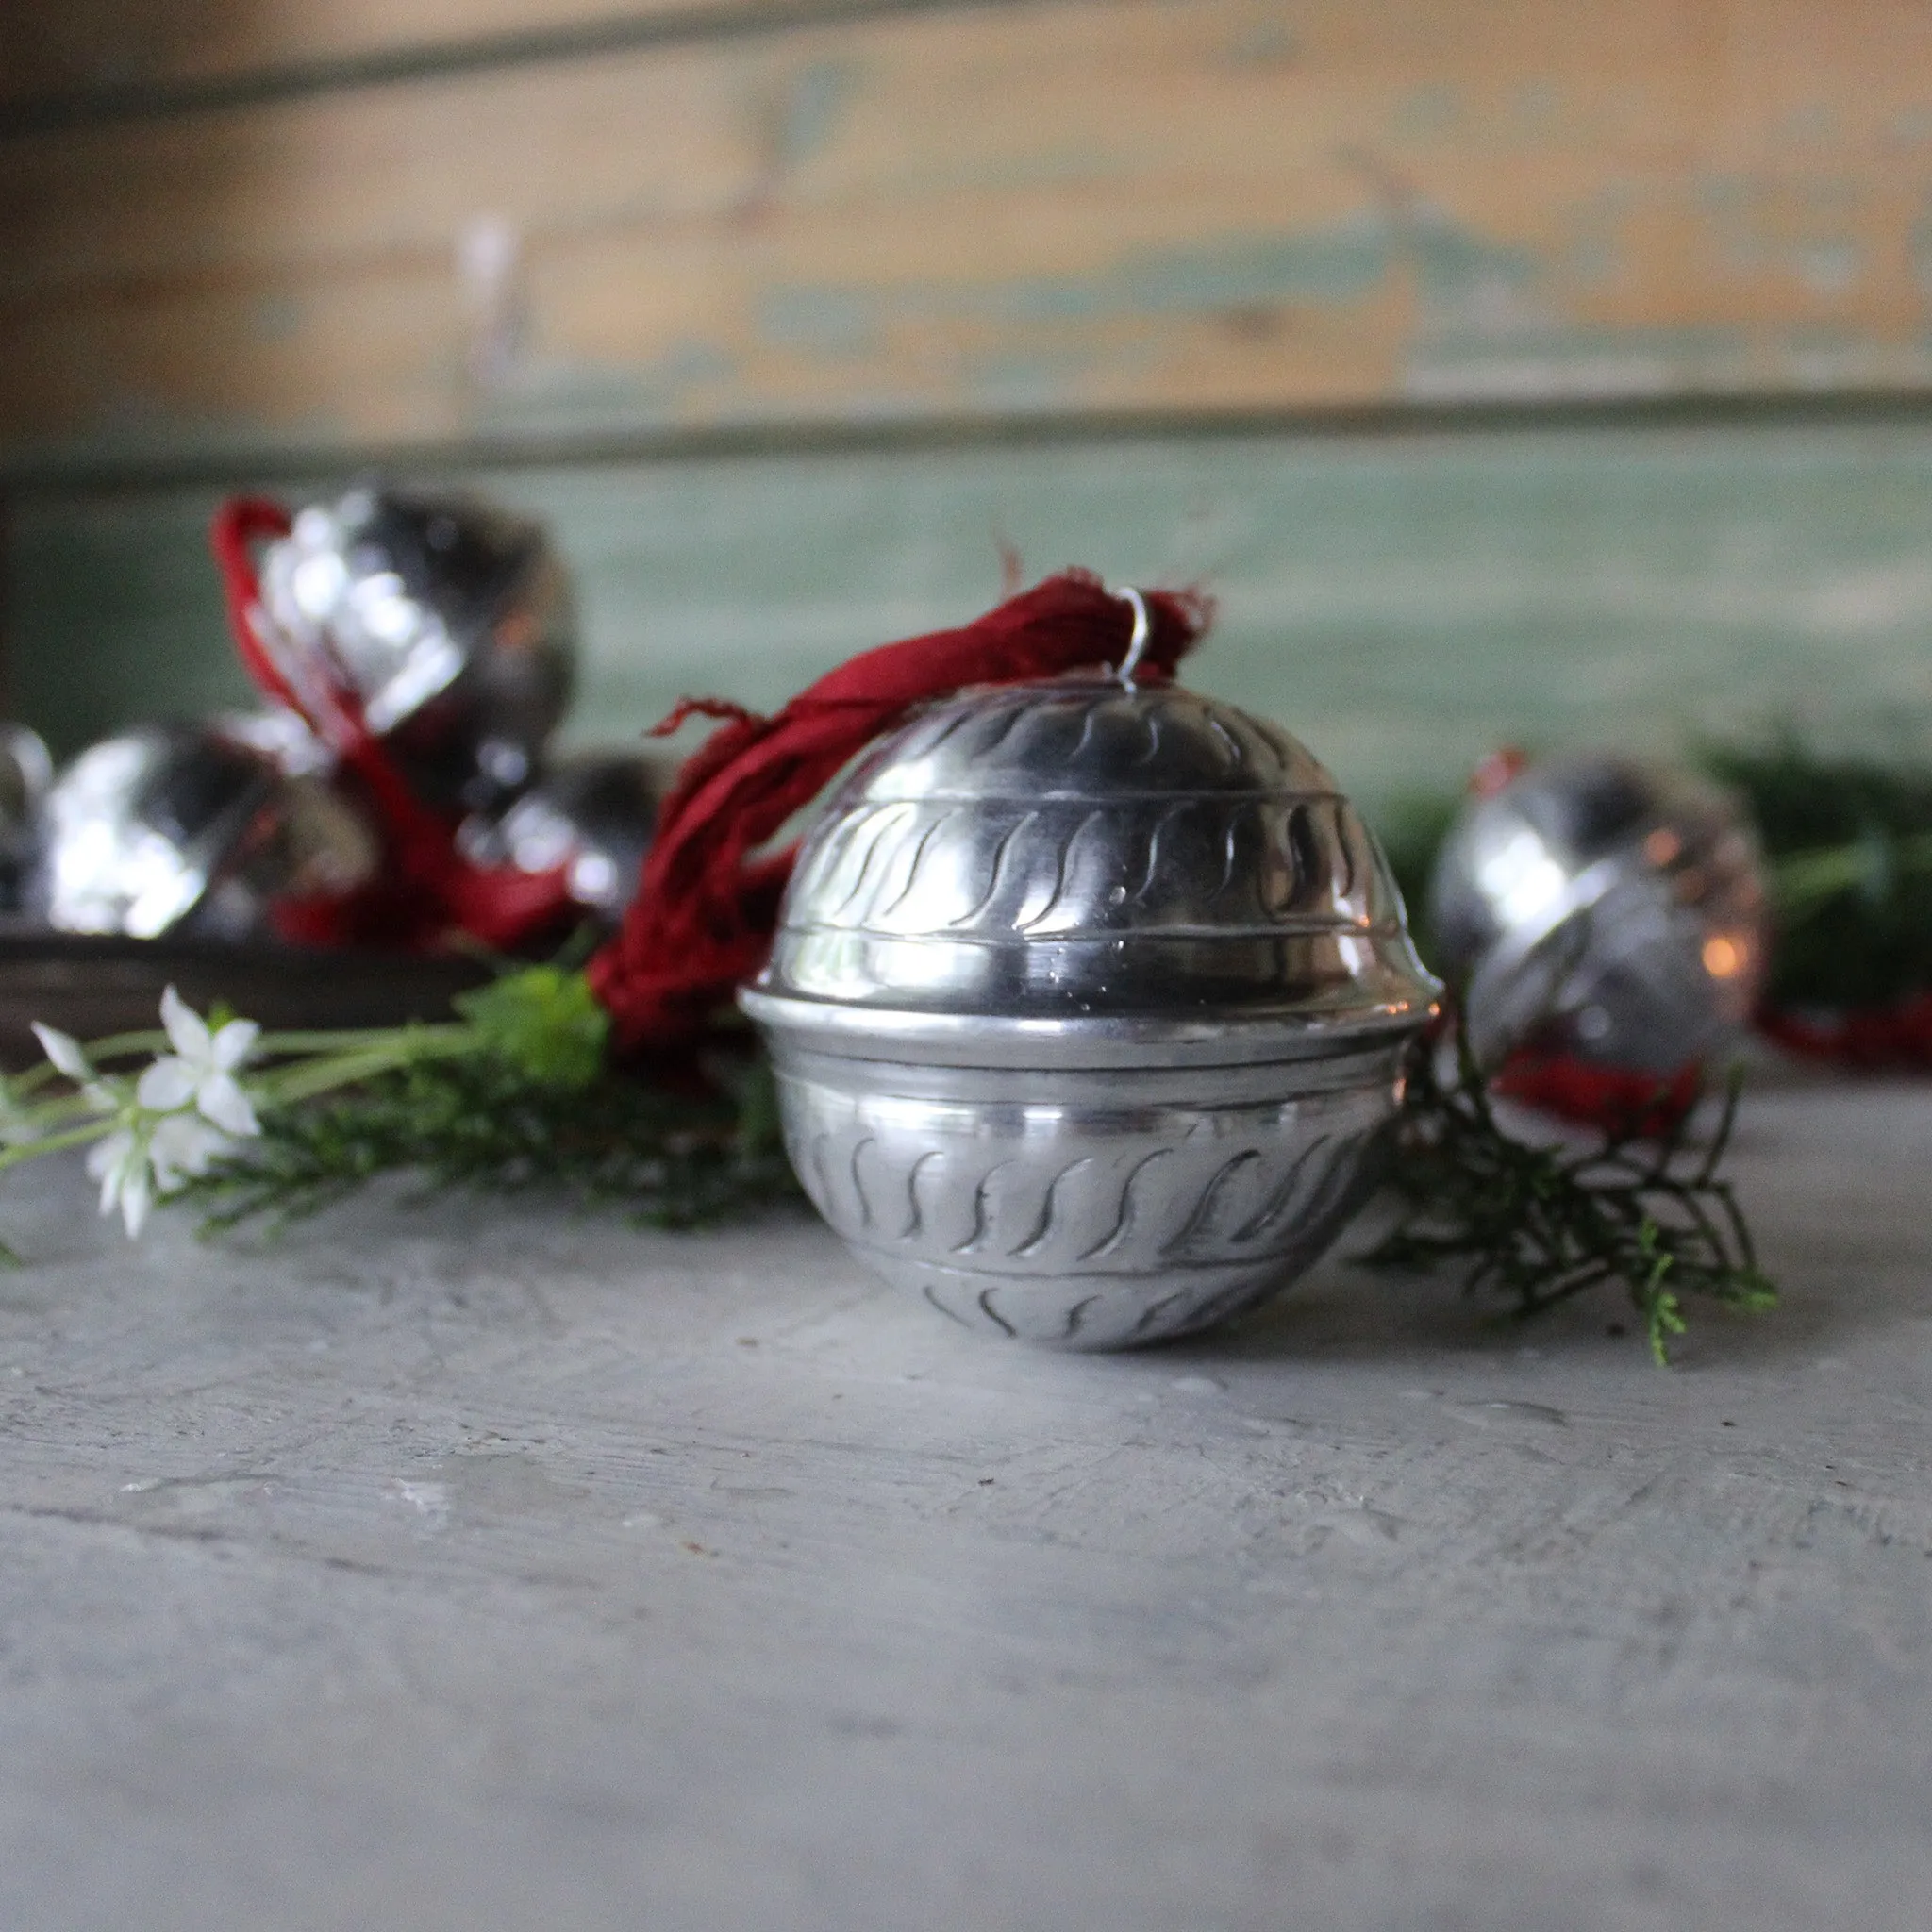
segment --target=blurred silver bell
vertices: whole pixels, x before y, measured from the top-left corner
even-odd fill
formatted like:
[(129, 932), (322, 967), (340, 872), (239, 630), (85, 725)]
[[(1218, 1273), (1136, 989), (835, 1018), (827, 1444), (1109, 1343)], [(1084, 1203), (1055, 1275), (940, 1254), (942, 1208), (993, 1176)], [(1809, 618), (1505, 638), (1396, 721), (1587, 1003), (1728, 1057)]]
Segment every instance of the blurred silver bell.
[(510, 866), (538, 874), (564, 867), (570, 896), (587, 910), (614, 924), (636, 894), (642, 862), (655, 827), (657, 806), (668, 774), (663, 762), (638, 752), (580, 754), (557, 762), (541, 781), (495, 819), (477, 817), (466, 822), (458, 838), (462, 851), (476, 864)]
[(1529, 767), (1491, 795), (1471, 800), (1443, 844), (1432, 878), (1430, 916), (1441, 963), (1463, 992), (1469, 1041), (1479, 1061), (1492, 1067), (1517, 1048), (1569, 1055), (1600, 1065), (1663, 1074), (1723, 1050), (1749, 1018), (1768, 957), (1767, 898), (1755, 834), (1730, 795), (1690, 774), (1606, 754), (1565, 757)]
[(332, 506), (313, 505), (297, 514), (290, 536), (268, 548), (259, 576), (270, 643), (299, 694), (318, 682), (356, 696), (369, 728), (383, 741), (415, 791), (430, 803), (490, 809), (527, 783), (568, 700), (575, 668), (575, 631), (569, 580), (540, 525), (472, 498), (370, 487), (352, 490)]
[(32, 908), (45, 923), (60, 930), (152, 938), (173, 931), (238, 940), (263, 935), (276, 896), (343, 892), (375, 877), (380, 856), (376, 839), (359, 810), (319, 777), (287, 775), (269, 756), (208, 725), (146, 725), (90, 747), (58, 778), (45, 799), (43, 846), (30, 895)]
[(16, 914), (21, 908), (25, 886), (37, 861), (40, 842), (42, 805), (52, 779), (52, 763), (44, 742), (31, 729), (16, 724), (0, 724), (0, 914)]

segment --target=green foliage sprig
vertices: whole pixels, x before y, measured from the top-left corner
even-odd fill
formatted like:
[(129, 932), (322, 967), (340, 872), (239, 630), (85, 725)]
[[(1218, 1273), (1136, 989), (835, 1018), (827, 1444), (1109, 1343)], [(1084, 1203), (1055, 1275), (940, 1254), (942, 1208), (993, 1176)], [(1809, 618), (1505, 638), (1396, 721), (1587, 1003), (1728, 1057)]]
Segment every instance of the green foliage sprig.
[(1702, 759), (1714, 775), (1743, 796), (1757, 825), (1769, 863), (1776, 924), (1768, 994), (1776, 1005), (1882, 1008), (1932, 987), (1932, 771), (1821, 756), (1790, 735), (1765, 745), (1707, 747)]
[(306, 1217), (347, 1197), (382, 1174), (410, 1173), (429, 1191), (460, 1188), (508, 1193), (540, 1187), (627, 1210), (641, 1223), (688, 1228), (738, 1215), (798, 1193), (779, 1142), (769, 1073), (761, 1059), (750, 1058), (704, 1090), (673, 1089), (606, 1070), (576, 1083), (532, 1081), (518, 1061), (493, 1052), (472, 1057), (412, 1061), (307, 1107), (265, 1114), (261, 1135), (188, 1183), (185, 1194), (207, 1210), (205, 1226), (219, 1232), (257, 1219), (277, 1224)]
[(706, 1074), (669, 1083), (611, 1066), (608, 1019), (581, 972), (552, 965), (521, 968), (458, 998), (453, 1021), (373, 1029), (269, 1032), (219, 1010), (203, 1020), (169, 991), (162, 1002), (163, 1028), (82, 1043), (49, 1028), (39, 1028), (47, 1061), (0, 1082), (0, 1169), (85, 1145), (106, 1212), (118, 1210), (134, 1236), (158, 1199), (194, 1199), (218, 1229), (260, 1217), (286, 1220), (315, 1212), (385, 1172), (414, 1171), (428, 1185), (512, 1190), (542, 1184), (629, 1207), (641, 1220), (688, 1226), (797, 1191), (781, 1150), (769, 1072), (756, 1055), (721, 1052)]
[(608, 1020), (582, 973), (553, 965), (522, 969), (458, 997), (459, 1021), (449, 1026), (404, 1029), (394, 1043), (394, 1060), (307, 1105), (265, 1111), (258, 1136), (236, 1146), (184, 1189), (208, 1209), (206, 1225), (221, 1231), (258, 1218), (282, 1222), (315, 1213), (385, 1173), (412, 1172), (427, 1189), (471, 1188), (501, 1192), (547, 1186), (587, 1200), (622, 1206), (651, 1225), (691, 1227), (798, 1191), (782, 1152), (769, 1071), (760, 1058), (721, 1058), (708, 1074), (670, 1084), (611, 1068)]
[(1459, 1267), (1466, 1294), (1502, 1302), (1506, 1317), (1529, 1318), (1605, 1285), (1624, 1287), (1658, 1364), (1667, 1363), (1670, 1340), (1685, 1332), (1685, 1299), (1694, 1297), (1752, 1313), (1774, 1307), (1777, 1290), (1757, 1261), (1747, 1224), (1720, 1168), (1729, 1140), (1739, 1091), (1735, 1076), (1725, 1089), (1715, 1131), (1701, 1145), (1691, 1142), (1689, 1115), (1658, 1141), (1608, 1134), (1586, 1148), (1520, 1140), (1498, 1121), (1483, 1076), (1459, 1028), (1454, 1033), (1454, 1077), (1444, 1079), (1434, 1049), (1420, 1054), (1409, 1083), (1390, 1184), (1402, 1207), (1397, 1225), (1358, 1260), (1381, 1270)]

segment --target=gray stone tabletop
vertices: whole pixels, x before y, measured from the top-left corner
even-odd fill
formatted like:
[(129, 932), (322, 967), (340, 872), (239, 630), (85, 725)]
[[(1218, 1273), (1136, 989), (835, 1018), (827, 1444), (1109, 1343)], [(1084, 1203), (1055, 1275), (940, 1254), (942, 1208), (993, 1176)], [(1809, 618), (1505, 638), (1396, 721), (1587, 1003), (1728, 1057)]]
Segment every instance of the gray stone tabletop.
[(1447, 1283), (1385, 1282), (1331, 1260), (1294, 1296), (1221, 1337), (1126, 1358), (1071, 1358), (977, 1339), (872, 1284), (817, 1225), (786, 1212), (753, 1229), (672, 1237), (533, 1203), (359, 1201), (280, 1241), (204, 1244), (176, 1218), (134, 1250), (98, 1222), (77, 1169), (15, 1175), (0, 1214), (30, 1265), (0, 1277), (0, 1924), (8, 1928), (1084, 1928), (1118, 1932), (1266, 1928), (1922, 1928), (1932, 1915), (1932, 1087), (1788, 1089), (1749, 1104), (1736, 1166), (1786, 1305), (1766, 1319), (1707, 1316), (1662, 1374), (1605, 1301), (1528, 1330), (1484, 1328)]

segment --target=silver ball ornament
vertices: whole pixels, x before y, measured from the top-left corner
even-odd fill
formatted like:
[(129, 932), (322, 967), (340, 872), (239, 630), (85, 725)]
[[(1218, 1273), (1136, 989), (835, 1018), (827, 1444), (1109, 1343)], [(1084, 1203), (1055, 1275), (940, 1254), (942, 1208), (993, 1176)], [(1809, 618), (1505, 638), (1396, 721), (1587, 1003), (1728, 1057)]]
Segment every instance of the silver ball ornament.
[(613, 924), (634, 898), (656, 823), (658, 803), (669, 775), (663, 761), (637, 752), (583, 753), (558, 760), (498, 817), (467, 820), (459, 835), (460, 850), (475, 864), (507, 865), (535, 875), (563, 868), (570, 896), (587, 912)]
[(1442, 966), (1461, 985), (1469, 1041), (1480, 1063), (1491, 1067), (1522, 1047), (1573, 1057), (1592, 1064), (1662, 1075), (1724, 1051), (1749, 1020), (1768, 958), (1768, 901), (1757, 841), (1748, 820), (1730, 795), (1692, 774), (1613, 754), (1583, 754), (1532, 764), (1490, 795), (1470, 800), (1440, 852), (1431, 884), (1430, 924)]
[(937, 706), (875, 745), (834, 794), (800, 852), (766, 971), (740, 999), (769, 1042), (792, 1165), (823, 1215), (869, 1269), (973, 1328), (1077, 1349), (1117, 1349), (1183, 1335), (1255, 1307), (1319, 1256), (1371, 1185), (1404, 1091), (1405, 1050), (1431, 1013), (1437, 987), (1417, 962), (1382, 855), (1325, 771), (1285, 731), (1181, 689), (1075, 677), (973, 692)]
[(358, 810), (320, 777), (289, 775), (265, 753), (209, 725), (146, 725), (91, 746), (58, 777), (45, 799), (42, 846), (29, 898), (37, 916), (58, 930), (149, 938), (179, 932), (235, 940), (266, 936), (272, 902), (279, 895), (346, 891), (375, 877), (380, 858), (375, 836)]
[(42, 832), (41, 815), (45, 795), (52, 780), (52, 764), (46, 746), (38, 734), (22, 724), (0, 723), (0, 914), (14, 915), (22, 909), (24, 894), (38, 859)]
[(259, 575), (262, 612), (273, 650), (299, 694), (316, 682), (353, 694), (372, 733), (381, 739), (414, 790), (430, 804), (489, 808), (525, 786), (568, 703), (575, 664), (575, 624), (568, 575), (540, 525), (471, 497), (366, 486), (298, 513), (290, 535), (268, 547)]

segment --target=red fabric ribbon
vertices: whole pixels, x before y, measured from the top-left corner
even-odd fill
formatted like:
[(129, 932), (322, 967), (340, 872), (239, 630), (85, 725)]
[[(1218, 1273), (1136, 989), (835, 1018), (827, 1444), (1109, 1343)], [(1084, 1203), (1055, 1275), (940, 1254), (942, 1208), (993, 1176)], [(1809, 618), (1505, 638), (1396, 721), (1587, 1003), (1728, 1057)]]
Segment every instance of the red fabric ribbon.
[(1623, 1138), (1662, 1139), (1674, 1130), (1694, 1108), (1703, 1089), (1703, 1065), (1692, 1060), (1668, 1075), (1599, 1066), (1567, 1056), (1521, 1051), (1511, 1056), (1491, 1081), (1495, 1092), (1560, 1119)]
[(1755, 1019), (1757, 1030), (1778, 1046), (1798, 1055), (1871, 1070), (1932, 1068), (1932, 992), (1923, 992), (1888, 1008), (1857, 1009), (1828, 1018), (1812, 1019), (1776, 1008), (1762, 1008)]
[[(694, 712), (726, 721), (687, 763), (662, 807), (638, 894), (618, 936), (590, 962), (591, 985), (612, 1015), (621, 1045), (634, 1051), (675, 1052), (700, 1035), (738, 985), (755, 975), (765, 959), (796, 847), (768, 857), (760, 851), (860, 748), (924, 705), (971, 686), (1013, 683), (1122, 660), (1135, 624), (1131, 608), (1086, 572), (1067, 572), (1003, 603), (971, 625), (884, 646), (851, 658), (767, 719), (720, 701), (688, 700), (657, 728), (669, 733)], [(1197, 593), (1154, 592), (1144, 595), (1151, 632), (1137, 674), (1150, 681), (1163, 680), (1208, 625), (1212, 606)]]
[(292, 525), (287, 509), (269, 498), (236, 497), (222, 504), (212, 519), (208, 540), (223, 580), (231, 632), (242, 661), (262, 694), (298, 713), (360, 784), (378, 819), (385, 843), (385, 877), (346, 896), (283, 901), (275, 909), (283, 937), (301, 943), (424, 946), (457, 929), (491, 946), (514, 947), (560, 925), (573, 910), (564, 868), (534, 875), (513, 867), (481, 868), (465, 859), (456, 846), (457, 820), (434, 810), (417, 797), (366, 722), (357, 695), (322, 676), (304, 676), (279, 660), (270, 645), (253, 553), (255, 543), (287, 537)]

